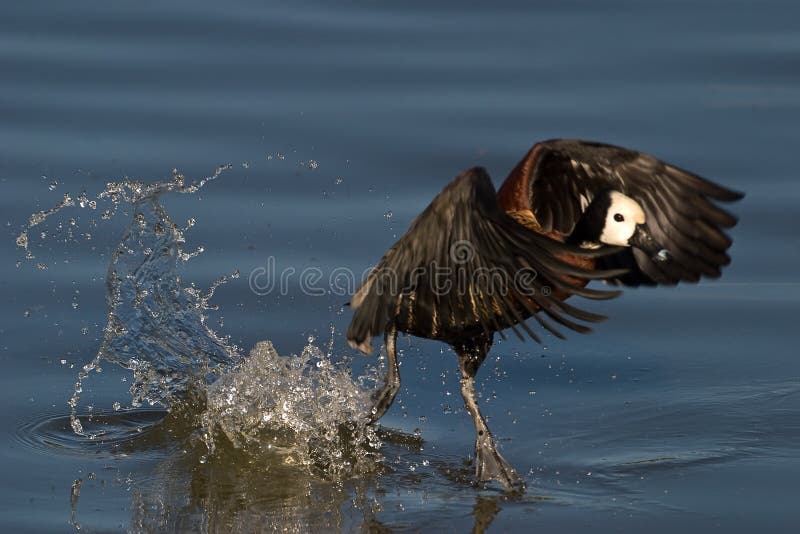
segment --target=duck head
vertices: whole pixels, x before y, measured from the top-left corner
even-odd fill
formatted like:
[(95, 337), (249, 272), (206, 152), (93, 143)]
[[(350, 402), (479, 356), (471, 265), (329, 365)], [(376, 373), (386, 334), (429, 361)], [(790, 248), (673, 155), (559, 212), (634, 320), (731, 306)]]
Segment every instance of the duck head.
[(596, 248), (603, 245), (639, 248), (656, 261), (666, 261), (669, 257), (669, 252), (665, 249), (653, 238), (647, 225), (647, 217), (641, 205), (631, 197), (614, 190), (607, 190), (597, 195), (583, 213), (568, 241), (586, 248)]

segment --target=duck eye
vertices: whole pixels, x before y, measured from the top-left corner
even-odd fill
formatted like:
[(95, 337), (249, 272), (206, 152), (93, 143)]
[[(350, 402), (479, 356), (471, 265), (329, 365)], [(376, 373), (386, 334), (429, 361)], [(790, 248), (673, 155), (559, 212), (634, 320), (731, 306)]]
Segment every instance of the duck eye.
[(614, 214), (614, 220), (617, 222), (622, 222), (625, 220), (623, 215), (619, 213), (615, 213), (617, 214)]

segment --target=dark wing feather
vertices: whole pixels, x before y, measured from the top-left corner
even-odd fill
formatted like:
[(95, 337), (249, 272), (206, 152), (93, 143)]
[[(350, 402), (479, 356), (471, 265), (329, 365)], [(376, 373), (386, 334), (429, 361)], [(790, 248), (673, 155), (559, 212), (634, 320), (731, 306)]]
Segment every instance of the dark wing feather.
[[(579, 310), (560, 301), (564, 296), (574, 294), (596, 299), (614, 297), (619, 292), (585, 288), (581, 283), (567, 281), (567, 276), (585, 280), (622, 276), (622, 271), (587, 271), (564, 262), (558, 255), (598, 256), (606, 252), (587, 251), (552, 240), (517, 223), (498, 206), (495, 190), (487, 173), (482, 168), (474, 168), (460, 175), (440, 193), (373, 270), (351, 300), (355, 313), (347, 333), (350, 344), (366, 353), (372, 352), (371, 338), (384, 333), (390, 326), (418, 336), (453, 342), (481, 334), (489, 334), (510, 327), (521, 337), (520, 328), (538, 342), (538, 336), (524, 323), (525, 319), (541, 311), (555, 322), (578, 331), (587, 331), (587, 327), (570, 320), (567, 316), (586, 321), (598, 321), (604, 317)], [(556, 332), (553, 326), (537, 315), (537, 320), (546, 329)]]
[[(605, 190), (616, 190), (638, 201), (645, 211), (648, 227), (654, 239), (672, 254), (670, 261), (658, 262), (638, 249), (626, 249), (601, 259), (597, 264), (604, 268), (626, 268), (628, 272), (612, 281), (630, 286), (664, 284), (671, 285), (683, 281), (696, 282), (703, 276), (715, 278), (721, 275), (720, 268), (730, 262), (727, 250), (733, 241), (723, 231), (736, 225), (737, 218), (719, 207), (715, 201), (729, 202), (741, 199), (743, 194), (725, 188), (694, 174), (665, 163), (649, 155), (612, 145), (576, 140), (552, 140), (536, 144), (510, 175), (499, 193), (502, 206), (507, 209), (531, 209), (543, 229), (569, 235), (594, 196)], [(519, 205), (519, 198), (525, 198), (529, 205)]]

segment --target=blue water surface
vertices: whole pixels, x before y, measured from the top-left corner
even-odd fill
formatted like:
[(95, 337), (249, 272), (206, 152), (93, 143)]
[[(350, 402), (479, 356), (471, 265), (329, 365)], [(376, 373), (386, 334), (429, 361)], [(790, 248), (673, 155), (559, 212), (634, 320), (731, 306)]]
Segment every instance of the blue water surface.
[[(800, 7), (792, 1), (698, 1), (320, 2), (235, 1), (91, 2), (6, 2), (0, 9), (0, 204), (5, 227), (0, 266), (0, 381), (0, 524), (6, 532), (125, 531), (481, 531), (752, 532), (796, 532), (800, 524), (797, 483), (800, 473), (800, 362), (795, 338), (800, 307), (797, 153), (800, 118)], [(334, 327), (334, 353), (353, 354), (342, 337), (350, 317), (341, 294), (305, 295), (296, 277), (281, 291), (258, 296), (249, 288), (248, 275), (274, 258), (279, 269), (315, 267), (327, 276), (338, 267), (360, 273), (373, 264), (447, 182), (466, 167), (485, 165), (498, 185), (534, 142), (555, 137), (596, 139), (648, 152), (748, 194), (731, 209), (739, 216), (730, 265), (720, 280), (670, 289), (639, 289), (589, 308), (612, 317), (589, 336), (548, 337), (544, 347), (511, 340), (496, 344), (479, 377), (481, 403), (506, 457), (526, 479), (529, 492), (517, 498), (471, 484), (472, 423), (461, 407), (455, 356), (439, 343), (401, 338), (403, 389), (383, 423), (402, 437), (388, 438), (389, 472), (334, 483), (234, 455), (205, 464), (164, 428), (113, 451), (72, 435), (66, 418), (78, 370), (95, 356), (106, 324), (105, 270), (129, 220), (122, 213), (103, 223), (98, 213), (68, 212), (31, 232), (32, 262), (14, 242), (31, 213), (50, 207), (67, 193), (99, 193), (107, 183), (128, 177), (150, 182), (168, 179), (174, 167), (192, 179), (207, 176), (225, 162), (234, 167), (196, 194), (162, 199), (174, 221), (197, 220), (186, 238), (206, 251), (185, 265), (184, 277), (202, 287), (237, 268), (243, 275), (218, 290), (214, 327), (245, 349), (266, 338), (285, 354), (300, 352), (310, 335), (325, 343)], [(111, 412), (113, 403), (129, 404), (127, 373), (108, 364), (88, 381), (82, 407)], [(157, 410), (110, 421), (117, 430), (147, 426), (164, 415)], [(71, 216), (93, 237), (64, 242)], [(357, 370), (375, 361), (353, 356)]]

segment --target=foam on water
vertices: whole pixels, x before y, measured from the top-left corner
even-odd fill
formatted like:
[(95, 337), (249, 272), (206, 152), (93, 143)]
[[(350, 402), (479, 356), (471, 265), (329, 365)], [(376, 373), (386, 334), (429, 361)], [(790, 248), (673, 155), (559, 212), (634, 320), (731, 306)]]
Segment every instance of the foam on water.
[(104, 203), (111, 203), (101, 218), (112, 219), (123, 205), (129, 206), (133, 218), (111, 258), (106, 280), (108, 313), (103, 339), (95, 357), (79, 371), (74, 391), (68, 402), (71, 410), (71, 427), (76, 434), (89, 439), (103, 439), (103, 434), (84, 427), (77, 412), (86, 377), (105, 360), (132, 371), (131, 406), (150, 404), (192, 413), (198, 443), (214, 455), (221, 438), (249, 454), (279, 453), (287, 464), (305, 466), (335, 479), (376, 468), (381, 443), (373, 428), (366, 425), (374, 374), (354, 379), (344, 362), (334, 362), (332, 351), (325, 353), (310, 340), (300, 355), (282, 356), (269, 341), (261, 341), (246, 355), (207, 324), (207, 311), (215, 308), (209, 303), (218, 286), (238, 276), (238, 272), (222, 277), (205, 292), (183, 280), (178, 267), (204, 251), (200, 248), (186, 253), (185, 232), (194, 224), (192, 219), (186, 227), (176, 225), (158, 200), (165, 193), (194, 193), (229, 167), (224, 165), (209, 177), (187, 185), (183, 176), (174, 171), (171, 181), (149, 184), (133, 181), (112, 182), (92, 201), (82, 193), (76, 202), (69, 194), (51, 209), (34, 213), (16, 241), (29, 261), (35, 259), (29, 248), (29, 231), (65, 208), (102, 209)]

